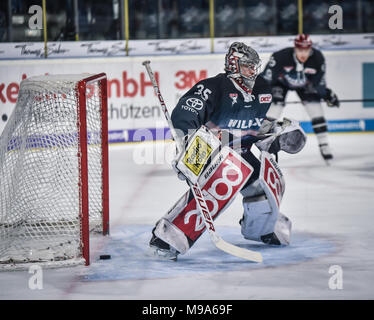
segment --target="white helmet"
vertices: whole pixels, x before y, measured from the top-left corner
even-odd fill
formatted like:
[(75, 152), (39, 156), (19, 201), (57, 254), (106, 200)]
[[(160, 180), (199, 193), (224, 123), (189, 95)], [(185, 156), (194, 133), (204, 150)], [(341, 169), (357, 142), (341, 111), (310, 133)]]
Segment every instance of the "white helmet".
[(247, 92), (252, 90), (256, 79), (260, 72), (261, 64), (261, 60), (257, 52), (252, 48), (240, 42), (235, 42), (231, 44), (231, 45), (227, 54), (225, 58), (225, 71), (227, 72), (228, 76), (232, 78)]

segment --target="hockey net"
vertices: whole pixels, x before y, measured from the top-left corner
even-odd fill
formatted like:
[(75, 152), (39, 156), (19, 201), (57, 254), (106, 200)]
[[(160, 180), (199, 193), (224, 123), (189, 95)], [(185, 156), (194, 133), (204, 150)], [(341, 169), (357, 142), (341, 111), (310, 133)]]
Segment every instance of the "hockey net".
[(33, 77), (22, 81), (16, 106), (0, 138), (0, 269), (25, 268), (30, 262), (54, 267), (82, 263), (89, 264), (89, 232), (109, 233), (108, 201), (108, 144), (106, 80), (105, 74), (91, 75), (52, 75)]

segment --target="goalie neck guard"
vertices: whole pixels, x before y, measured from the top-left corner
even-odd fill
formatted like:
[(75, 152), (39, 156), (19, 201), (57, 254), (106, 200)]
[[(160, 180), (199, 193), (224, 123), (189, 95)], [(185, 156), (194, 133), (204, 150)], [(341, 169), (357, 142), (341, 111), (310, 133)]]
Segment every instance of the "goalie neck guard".
[(234, 80), (240, 87), (248, 93), (252, 91), (255, 81), (255, 80), (260, 72), (261, 65), (261, 61), (257, 52), (252, 48), (240, 42), (235, 42), (231, 44), (231, 45), (227, 54), (225, 58), (225, 70), (228, 76)]

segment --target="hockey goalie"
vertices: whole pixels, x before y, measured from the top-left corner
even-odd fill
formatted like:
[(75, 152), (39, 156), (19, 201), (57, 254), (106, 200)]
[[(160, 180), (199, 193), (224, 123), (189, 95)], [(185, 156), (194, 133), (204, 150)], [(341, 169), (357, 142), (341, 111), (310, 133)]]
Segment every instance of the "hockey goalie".
[[(209, 209), (211, 217), (215, 219), (228, 207), (240, 192), (243, 198), (243, 215), (240, 221), (242, 235), (246, 239), (257, 241), (272, 245), (289, 245), (292, 222), (279, 209), (285, 188), (284, 177), (276, 161), (277, 152), (297, 153), (305, 146), (306, 136), (297, 121), (285, 119), (281, 121), (269, 121), (265, 116), (272, 102), (271, 87), (260, 77), (256, 78), (260, 72), (261, 61), (256, 51), (243, 43), (235, 42), (230, 46), (225, 58), (225, 72), (198, 82), (179, 101), (172, 113), (171, 120), (176, 132), (185, 144), (184, 149), (179, 151), (173, 163), (173, 167), (180, 179), (198, 184)], [(158, 220), (152, 231), (152, 237), (149, 244), (152, 254), (161, 258), (176, 261), (179, 254), (185, 254), (193, 245), (207, 228), (202, 218), (192, 190), (186, 192), (166, 214)], [(258, 158), (253, 152), (253, 147), (261, 151)]]

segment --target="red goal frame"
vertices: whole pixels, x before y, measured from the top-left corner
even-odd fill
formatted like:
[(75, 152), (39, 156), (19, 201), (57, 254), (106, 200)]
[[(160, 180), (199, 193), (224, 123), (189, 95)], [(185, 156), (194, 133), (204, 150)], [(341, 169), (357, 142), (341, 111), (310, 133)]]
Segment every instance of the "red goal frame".
[(80, 207), (81, 231), (81, 251), (87, 267), (90, 263), (89, 246), (89, 205), (88, 182), (87, 125), (87, 86), (91, 83), (98, 82), (100, 87), (101, 93), (100, 97), (101, 105), (101, 131), (102, 153), (102, 217), (103, 235), (109, 235), (109, 191), (108, 134), (107, 92), (107, 78), (105, 72), (82, 79), (78, 82), (76, 91), (78, 104), (78, 111), (77, 124), (79, 140), (78, 147), (78, 156), (80, 177), (80, 181), (78, 182)]

